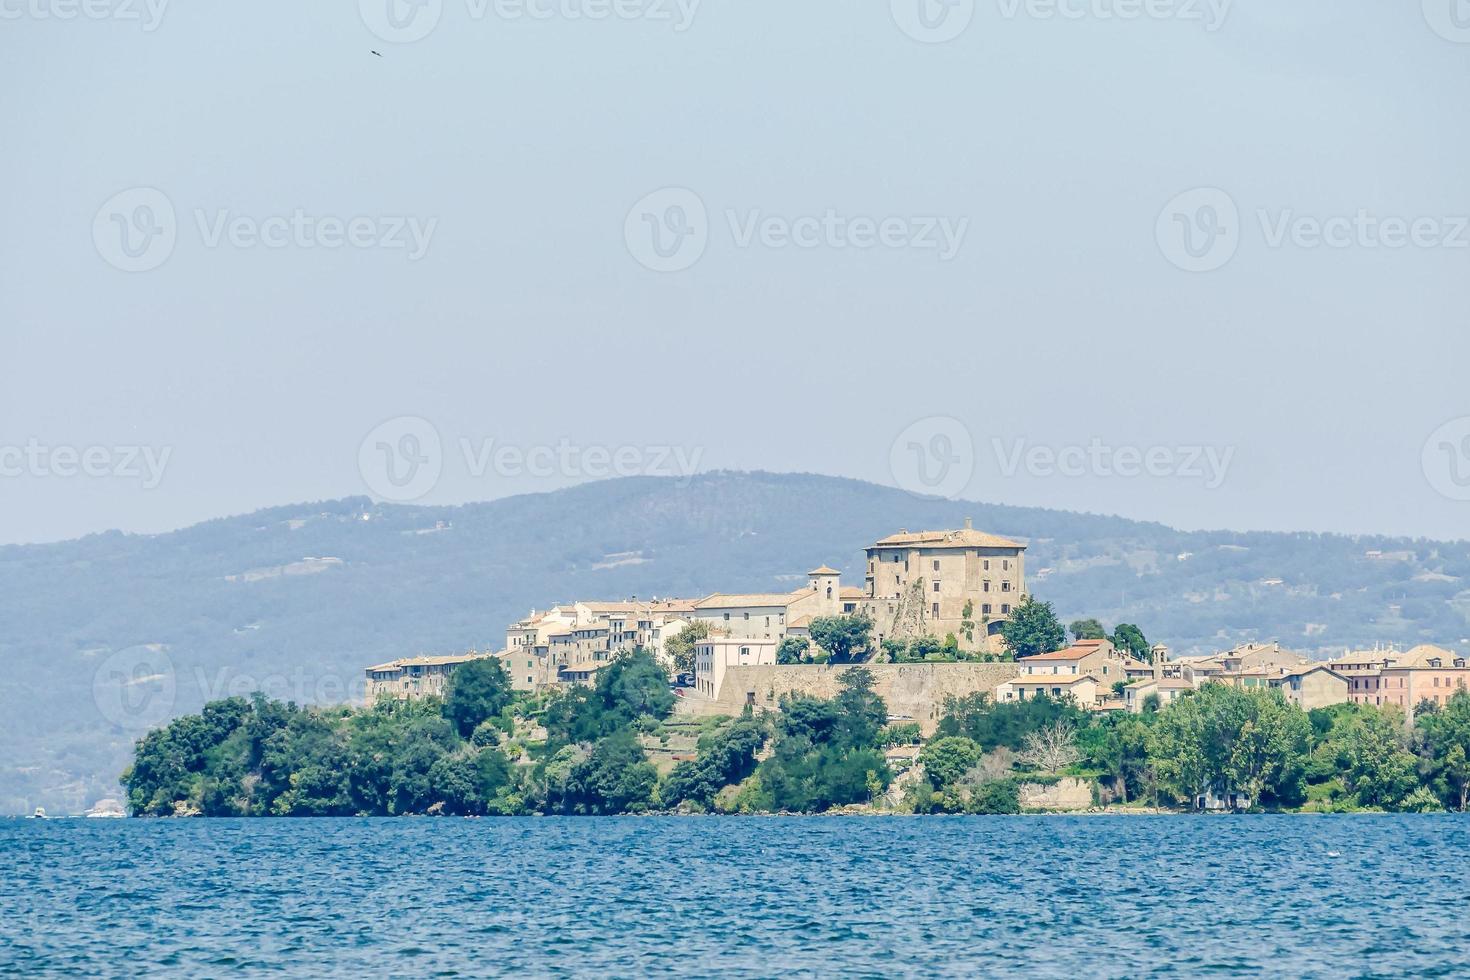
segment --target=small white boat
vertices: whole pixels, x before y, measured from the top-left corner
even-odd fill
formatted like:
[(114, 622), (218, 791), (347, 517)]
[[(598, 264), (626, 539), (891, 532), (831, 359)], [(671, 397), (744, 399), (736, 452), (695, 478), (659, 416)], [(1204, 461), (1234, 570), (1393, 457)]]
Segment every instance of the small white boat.
[(43, 807), (37, 807), (31, 817), (31, 819), (48, 819), (47, 815)]

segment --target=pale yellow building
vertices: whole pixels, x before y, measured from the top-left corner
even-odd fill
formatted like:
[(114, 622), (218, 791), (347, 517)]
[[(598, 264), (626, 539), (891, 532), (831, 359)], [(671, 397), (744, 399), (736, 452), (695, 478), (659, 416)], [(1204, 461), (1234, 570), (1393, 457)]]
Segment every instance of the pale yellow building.
[(446, 692), (448, 679), (456, 667), (471, 660), (484, 658), (492, 655), (478, 652), (469, 652), (464, 654), (404, 658), (366, 668), (366, 701), (371, 704), (384, 695), (402, 699), (428, 695), (443, 696)]
[(1024, 543), (973, 529), (968, 520), (962, 530), (901, 532), (883, 538), (867, 549), (866, 596), (861, 609), (874, 620), (876, 640), (955, 635), (962, 649), (973, 650), (992, 648), (991, 640), (1025, 593)]
[(710, 637), (696, 642), (695, 647), (695, 689), (709, 699), (717, 699), (720, 695), (726, 670), (733, 666), (776, 665), (777, 640), (724, 637)]

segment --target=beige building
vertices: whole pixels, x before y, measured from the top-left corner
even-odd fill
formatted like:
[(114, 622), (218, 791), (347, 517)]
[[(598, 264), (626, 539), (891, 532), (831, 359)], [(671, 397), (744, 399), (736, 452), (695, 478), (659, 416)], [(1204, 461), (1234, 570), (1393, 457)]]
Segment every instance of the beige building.
[(778, 640), (725, 637), (710, 637), (696, 642), (695, 647), (695, 688), (707, 698), (714, 699), (720, 697), (726, 670), (732, 666), (775, 666)]
[(471, 660), (484, 658), (491, 655), (474, 651), (462, 654), (441, 656), (423, 656), (401, 659), (366, 668), (366, 701), (370, 704), (384, 696), (402, 699), (427, 695), (444, 696), (450, 675), (456, 667)]
[(1024, 558), (1026, 544), (972, 529), (969, 520), (961, 530), (909, 532), (905, 530), (881, 539), (867, 549), (866, 597), (860, 609), (874, 620), (876, 639), (904, 640), (922, 636), (942, 638), (953, 633), (964, 650), (991, 649), (993, 637), (1025, 593)]
[(840, 584), (838, 570), (823, 566), (808, 573), (808, 587), (787, 593), (732, 594), (717, 593), (693, 603), (692, 620), (707, 622), (713, 633), (739, 638), (780, 641), (791, 631), (803, 636), (812, 619), (855, 611), (859, 601), (853, 590), (845, 590)]
[(1146, 702), (1150, 695), (1157, 695), (1160, 710), (1180, 697), (1195, 690), (1195, 684), (1182, 678), (1160, 677), (1136, 681), (1124, 688), (1124, 709), (1131, 713), (1142, 713)]
[(633, 599), (619, 602), (581, 601), (559, 605), (540, 612), (536, 611), (507, 629), (506, 649), (501, 653), (517, 690), (537, 690), (556, 684), (585, 682), (594, 671), (570, 669), (605, 664), (619, 653), (641, 647), (665, 661), (663, 643), (689, 622), (694, 602), (676, 599), (644, 601)]
[(998, 701), (1021, 701), (1042, 694), (1055, 699), (1071, 697), (1079, 707), (1090, 710), (1101, 707), (1111, 689), (1100, 684), (1096, 676), (1089, 674), (1039, 674), (1019, 676), (998, 685), (995, 695)]
[(1287, 701), (1306, 711), (1335, 704), (1346, 703), (1349, 699), (1349, 680), (1323, 663), (1301, 667), (1290, 668), (1268, 681), (1269, 688), (1280, 690)]

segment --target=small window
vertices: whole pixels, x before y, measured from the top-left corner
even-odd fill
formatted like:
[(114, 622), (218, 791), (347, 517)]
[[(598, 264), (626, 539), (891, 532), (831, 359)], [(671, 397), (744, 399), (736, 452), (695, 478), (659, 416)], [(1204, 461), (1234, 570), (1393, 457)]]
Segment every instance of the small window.
[(936, 580), (933, 583), (933, 592), (937, 593), (941, 591), (940, 586), (940, 582)]
[(1010, 611), (1010, 606), (1007, 604), (1001, 604), (1001, 613), (1004, 615), (1008, 615)]
[(937, 618), (939, 615), (939, 605), (937, 602), (932, 604), (932, 615)]
[(982, 591), (987, 593), (991, 591), (991, 583), (988, 579), (983, 581)]
[(988, 571), (990, 570), (991, 564), (990, 560), (986, 559), (983, 564), (983, 570)]
[(935, 572), (939, 571), (940, 565), (939, 560), (935, 559), (932, 563), (932, 567)]

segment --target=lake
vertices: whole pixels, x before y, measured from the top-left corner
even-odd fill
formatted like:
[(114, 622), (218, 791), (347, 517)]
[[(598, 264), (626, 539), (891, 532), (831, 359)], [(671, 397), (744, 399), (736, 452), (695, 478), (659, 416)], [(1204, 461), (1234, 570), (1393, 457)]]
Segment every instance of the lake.
[(619, 818), (0, 821), (0, 969), (29, 973), (359, 976), (372, 974), (570, 976), (967, 976), (995, 974), (1080, 978), (1147, 975), (1464, 976), (1470, 973), (1470, 817), (1376, 816), (1140, 816), (852, 818)]

